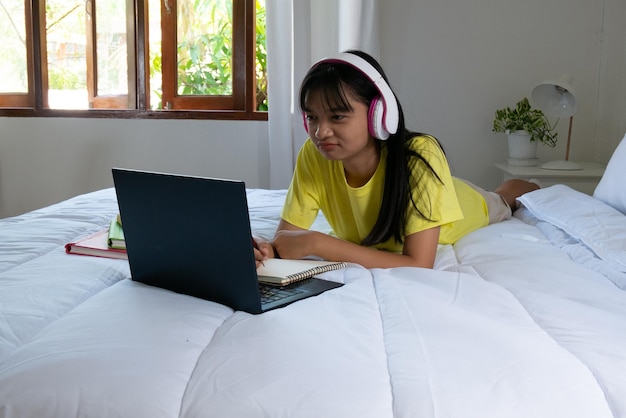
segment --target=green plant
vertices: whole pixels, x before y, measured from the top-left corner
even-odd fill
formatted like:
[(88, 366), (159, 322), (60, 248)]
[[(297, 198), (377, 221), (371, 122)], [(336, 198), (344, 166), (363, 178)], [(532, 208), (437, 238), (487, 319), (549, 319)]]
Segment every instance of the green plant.
[(190, 26), (179, 28), (179, 32), (186, 34), (183, 41), (177, 45), (178, 57), (178, 95), (232, 95), (232, 47), (231, 43), (232, 35), (232, 3), (222, 2), (197, 1), (187, 14), (197, 14), (206, 13), (209, 24), (205, 27), (200, 26), (196, 18), (189, 18), (183, 22)]
[(539, 141), (550, 147), (555, 147), (557, 140), (557, 132), (554, 131), (555, 126), (551, 125), (547, 118), (541, 110), (532, 108), (527, 98), (525, 97), (518, 102), (514, 108), (507, 107), (502, 109), (496, 110), (493, 125), (493, 132), (500, 132), (507, 133), (519, 130), (523, 130), (529, 133), (531, 141)]
[[(232, 1), (196, 0), (188, 3), (180, 2), (191, 9), (185, 11), (187, 18), (181, 20), (180, 25), (189, 25), (179, 29), (188, 36), (177, 44), (178, 95), (199, 95), (216, 96), (232, 94), (232, 75), (235, 70), (232, 66), (232, 8)], [(256, 109), (260, 111), (268, 111), (267, 86), (267, 68), (265, 0), (256, 0)], [(161, 75), (162, 70), (161, 43), (157, 41), (150, 45), (150, 57), (151, 101), (153, 109), (161, 108), (162, 98)], [(193, 19), (189, 17), (193, 13), (202, 15), (202, 19)]]
[(256, 14), (257, 18), (256, 27), (256, 49), (255, 53), (256, 57), (256, 106), (258, 111), (268, 111), (267, 84), (267, 54), (266, 47), (267, 43), (266, 36), (266, 20), (265, 1), (260, 1), (256, 0)]

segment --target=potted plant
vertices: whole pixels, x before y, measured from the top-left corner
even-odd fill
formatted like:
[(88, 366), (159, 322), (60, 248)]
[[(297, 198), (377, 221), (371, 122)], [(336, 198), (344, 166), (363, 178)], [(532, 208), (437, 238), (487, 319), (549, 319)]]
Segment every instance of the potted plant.
[(557, 139), (557, 133), (544, 114), (540, 109), (533, 109), (525, 96), (523, 99), (516, 103), (514, 108), (507, 107), (502, 109), (496, 110), (493, 125), (493, 132), (501, 132), (507, 134), (509, 143), (509, 163), (520, 165), (535, 165), (537, 162), (536, 154), (537, 150), (537, 144), (540, 142), (550, 147), (555, 147)]

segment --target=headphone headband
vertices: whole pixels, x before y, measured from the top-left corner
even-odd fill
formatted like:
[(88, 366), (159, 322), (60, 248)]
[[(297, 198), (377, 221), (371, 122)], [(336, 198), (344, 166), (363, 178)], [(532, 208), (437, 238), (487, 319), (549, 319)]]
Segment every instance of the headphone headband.
[(355, 68), (365, 75), (377, 88), (380, 94), (382, 102), (382, 115), (378, 116), (382, 125), (383, 130), (382, 135), (376, 135), (381, 139), (386, 139), (389, 135), (397, 132), (399, 120), (399, 111), (395, 95), (386, 81), (380, 72), (366, 60), (355, 54), (344, 52), (323, 59), (317, 62), (314, 66), (328, 62), (336, 62), (348, 64)]

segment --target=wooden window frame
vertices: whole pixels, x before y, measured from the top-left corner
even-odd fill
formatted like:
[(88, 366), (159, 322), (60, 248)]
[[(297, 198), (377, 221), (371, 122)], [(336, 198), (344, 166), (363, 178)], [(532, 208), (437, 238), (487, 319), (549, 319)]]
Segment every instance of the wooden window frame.
[[(59, 117), (145, 119), (208, 119), (231, 120), (267, 120), (268, 114), (264, 111), (256, 111), (256, 76), (255, 69), (256, 61), (255, 48), (256, 36), (255, 13), (255, 0), (233, 0), (233, 12), (239, 23), (233, 22), (233, 42), (237, 42), (233, 58), (233, 98), (222, 96), (175, 96), (172, 109), (151, 110), (149, 101), (148, 30), (148, 17), (147, 0), (132, 0), (126, 7), (135, 17), (128, 24), (134, 26), (134, 35), (132, 42), (137, 59), (129, 64), (129, 72), (134, 71), (134, 79), (129, 81), (129, 97), (98, 96), (97, 91), (96, 63), (97, 57), (94, 50), (93, 59), (87, 59), (91, 68), (88, 84), (90, 104), (93, 100), (94, 107), (87, 110), (49, 109), (47, 102), (47, 68), (45, 48), (45, 0), (25, 0), (26, 9), (29, 92), (22, 94), (0, 94), (0, 116), (21, 117)], [(112, 108), (123, 102), (125, 106), (136, 106), (135, 110)], [(164, 33), (162, 39), (164, 52), (166, 47), (171, 51), (172, 44), (167, 45)], [(166, 58), (163, 54), (163, 78), (166, 78)], [(95, 37), (95, 28), (93, 24), (89, 32), (88, 37)], [(163, 93), (165, 98), (166, 84), (164, 79)], [(171, 6), (176, 0), (168, 0)], [(170, 24), (169, 30), (177, 30)], [(174, 54), (177, 47), (173, 44)]]

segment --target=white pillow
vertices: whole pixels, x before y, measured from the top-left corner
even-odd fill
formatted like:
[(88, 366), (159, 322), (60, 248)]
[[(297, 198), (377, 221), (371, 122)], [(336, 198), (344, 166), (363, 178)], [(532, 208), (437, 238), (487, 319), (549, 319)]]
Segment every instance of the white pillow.
[(617, 148), (614, 152), (599, 183), (594, 192), (593, 196), (597, 199), (602, 201), (623, 213), (626, 214), (626, 135), (621, 141)]

